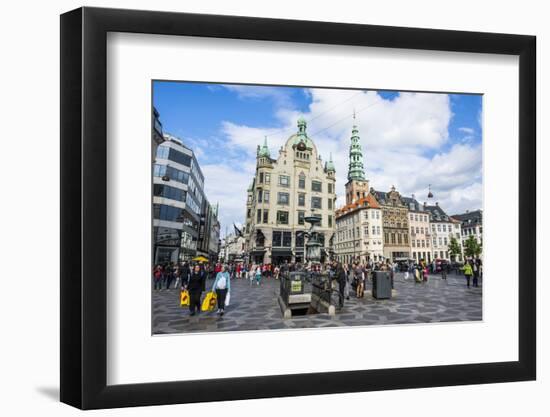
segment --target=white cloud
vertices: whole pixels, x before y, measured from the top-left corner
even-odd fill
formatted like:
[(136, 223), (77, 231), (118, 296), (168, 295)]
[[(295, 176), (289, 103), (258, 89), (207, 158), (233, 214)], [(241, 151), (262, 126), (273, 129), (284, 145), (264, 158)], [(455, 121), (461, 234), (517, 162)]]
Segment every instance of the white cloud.
[(290, 90), (285, 88), (265, 86), (241, 85), (223, 85), (225, 89), (235, 92), (240, 99), (249, 100), (262, 100), (268, 98), (274, 100), (279, 107), (291, 107), (292, 103), (290, 99)]
[(457, 129), (461, 132), (471, 135), (473, 135), (475, 131), (474, 130), (473, 128), (467, 127), (460, 127)]
[[(309, 121), (307, 130), (325, 161), (331, 152), (336, 168), (338, 203), (343, 204), (344, 185), (347, 181), (348, 156), (354, 108), (362, 144), (367, 178), (376, 189), (388, 191), (393, 184), (404, 195), (409, 196), (414, 193), (419, 201), (423, 203), (430, 183), (436, 200), (450, 214), (467, 209), (481, 208), (481, 147), (468, 142), (450, 141), (448, 129), (452, 117), (451, 104), (446, 94), (402, 93), (391, 100), (386, 100), (373, 91), (360, 91), (321, 89), (311, 89), (305, 92), (311, 99), (309, 111), (302, 115)], [(220, 134), (226, 141), (223, 151), (217, 150), (220, 160), (217, 164), (203, 166), (207, 195), (211, 202), (220, 201), (220, 214), (223, 228), (227, 224), (242, 222), (245, 214), (246, 190), (254, 175), (256, 149), (267, 134), (272, 157), (276, 156), (278, 149), (296, 129), (296, 121), (300, 114), (282, 98), (276, 97), (280, 89), (275, 88), (230, 86), (234, 90), (247, 99), (276, 98), (279, 104), (274, 116), (281, 122), (277, 128), (269, 128), (236, 124), (228, 120), (221, 123)], [(459, 130), (464, 133), (469, 133), (467, 126)]]
[(232, 223), (238, 224), (242, 222), (245, 216), (246, 204), (246, 191), (251, 182), (254, 169), (250, 164), (240, 164), (237, 160), (229, 163), (213, 164), (200, 166), (205, 177), (205, 191), (209, 202), (213, 205), (219, 202), (219, 218), (222, 228), (222, 234), (225, 234), (225, 229), (227, 226), (232, 233)]

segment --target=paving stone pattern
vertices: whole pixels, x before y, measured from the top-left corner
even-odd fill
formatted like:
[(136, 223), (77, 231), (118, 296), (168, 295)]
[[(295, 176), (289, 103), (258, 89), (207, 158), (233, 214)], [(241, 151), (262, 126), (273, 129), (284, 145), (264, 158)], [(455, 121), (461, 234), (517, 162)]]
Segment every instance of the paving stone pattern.
[[(222, 318), (214, 312), (203, 312), (191, 317), (188, 308), (179, 306), (179, 289), (153, 291), (153, 334), (159, 334), (286, 329), (421, 323), (469, 321), (482, 321), (482, 286), (467, 289), (464, 275), (448, 275), (447, 280), (442, 280), (439, 275), (430, 275), (428, 283), (416, 283), (411, 279), (405, 280), (403, 274), (396, 274), (394, 285), (395, 289), (393, 298), (388, 300), (376, 300), (370, 295), (371, 284), (367, 283), (365, 298), (358, 299), (351, 293), (350, 300), (346, 300), (343, 309), (338, 310), (335, 316), (324, 314), (315, 314), (283, 319), (277, 300), (279, 289), (279, 281), (271, 278), (264, 278), (260, 286), (243, 279), (235, 279), (231, 281), (231, 302)], [(213, 285), (210, 279), (207, 283), (207, 290)]]

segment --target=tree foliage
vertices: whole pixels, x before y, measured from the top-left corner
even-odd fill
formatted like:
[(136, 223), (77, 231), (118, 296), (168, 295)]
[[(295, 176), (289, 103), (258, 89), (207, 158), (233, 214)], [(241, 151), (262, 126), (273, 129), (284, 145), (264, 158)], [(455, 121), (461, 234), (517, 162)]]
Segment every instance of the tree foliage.
[(455, 237), (450, 237), (450, 242), (448, 247), (448, 251), (451, 257), (455, 257), (460, 255), (461, 253), (461, 249), (460, 245)]
[(464, 252), (465, 256), (470, 257), (477, 257), (481, 254), (482, 250), (482, 246), (478, 242), (476, 238), (472, 235), (470, 235), (464, 244)]

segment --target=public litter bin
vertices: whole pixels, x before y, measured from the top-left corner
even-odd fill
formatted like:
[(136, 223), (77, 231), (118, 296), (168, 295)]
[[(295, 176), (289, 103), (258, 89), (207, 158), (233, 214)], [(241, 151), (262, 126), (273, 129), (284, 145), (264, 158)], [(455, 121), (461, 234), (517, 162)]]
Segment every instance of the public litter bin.
[(389, 271), (374, 271), (373, 275), (372, 288), (372, 294), (373, 298), (380, 299), (390, 299), (392, 296), (391, 279)]

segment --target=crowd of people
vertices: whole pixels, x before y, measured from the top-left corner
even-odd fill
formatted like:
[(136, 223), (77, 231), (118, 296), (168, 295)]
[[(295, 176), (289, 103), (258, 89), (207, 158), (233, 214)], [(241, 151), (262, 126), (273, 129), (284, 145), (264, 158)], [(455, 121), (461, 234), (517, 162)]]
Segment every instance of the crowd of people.
[[(260, 264), (237, 262), (225, 264), (219, 263), (171, 263), (156, 265), (153, 270), (153, 287), (155, 291), (159, 291), (178, 288), (188, 291), (190, 299), (189, 308), (191, 315), (199, 314), (201, 309), (201, 298), (207, 287), (207, 280), (213, 280), (210, 291), (215, 291), (217, 296), (218, 314), (222, 317), (229, 300), (231, 279), (247, 279), (251, 285), (260, 286), (263, 279), (271, 278), (276, 280), (290, 272), (301, 271), (327, 273), (337, 289), (339, 296), (339, 306), (343, 307), (345, 300), (350, 298), (350, 292), (354, 291), (356, 298), (364, 298), (366, 282), (372, 281), (373, 271), (389, 271), (392, 290), (394, 286), (395, 273), (402, 272), (405, 280), (413, 279), (415, 283), (427, 283), (430, 273), (440, 273), (443, 280), (447, 280), (447, 274), (451, 272), (451, 265), (447, 263), (437, 265), (436, 262), (428, 263), (423, 260), (418, 262), (408, 261), (404, 263), (392, 262), (388, 261), (362, 263), (358, 262), (344, 263), (334, 261), (321, 264), (305, 264), (286, 261), (278, 265), (272, 264)], [(482, 276), (482, 263), (480, 259), (467, 259), (463, 266), (453, 269), (457, 273), (462, 272), (466, 279), (467, 288), (479, 286), (479, 280)]]

